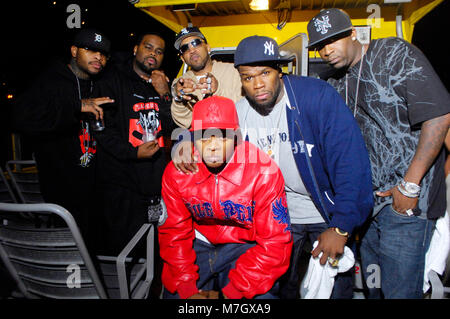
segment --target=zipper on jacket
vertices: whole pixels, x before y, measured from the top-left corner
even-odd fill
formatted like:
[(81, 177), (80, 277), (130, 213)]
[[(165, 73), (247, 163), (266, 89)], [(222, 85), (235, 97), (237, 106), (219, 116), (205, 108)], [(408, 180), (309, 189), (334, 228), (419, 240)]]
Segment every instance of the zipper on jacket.
[(218, 176), (216, 175), (214, 175), (214, 181), (215, 179), (214, 188), (214, 198), (213, 202), (216, 206), (217, 204), (216, 210), (219, 211), (218, 208), (219, 210), (218, 199), (219, 201), (218, 192)]

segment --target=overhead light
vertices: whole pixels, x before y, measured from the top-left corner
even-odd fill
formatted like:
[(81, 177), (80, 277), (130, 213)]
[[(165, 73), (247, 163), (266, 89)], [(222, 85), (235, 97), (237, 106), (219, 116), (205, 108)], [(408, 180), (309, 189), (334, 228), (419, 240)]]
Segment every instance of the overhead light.
[(384, 3), (387, 4), (403, 3), (407, 3), (412, 1), (410, 0), (384, 0)]
[(252, 0), (249, 5), (250, 9), (255, 10), (253, 11), (269, 10), (269, 0)]

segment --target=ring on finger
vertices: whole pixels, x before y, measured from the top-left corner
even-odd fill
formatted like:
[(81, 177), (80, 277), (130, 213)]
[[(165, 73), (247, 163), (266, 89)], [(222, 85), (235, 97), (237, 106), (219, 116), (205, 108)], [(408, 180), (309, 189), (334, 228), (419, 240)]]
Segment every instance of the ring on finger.
[(181, 96), (185, 95), (185, 93), (183, 89), (180, 89), (180, 95), (183, 95)]
[(329, 263), (332, 267), (337, 267), (339, 263), (339, 260), (338, 259), (334, 259), (330, 257), (327, 258), (329, 259), (327, 259)]

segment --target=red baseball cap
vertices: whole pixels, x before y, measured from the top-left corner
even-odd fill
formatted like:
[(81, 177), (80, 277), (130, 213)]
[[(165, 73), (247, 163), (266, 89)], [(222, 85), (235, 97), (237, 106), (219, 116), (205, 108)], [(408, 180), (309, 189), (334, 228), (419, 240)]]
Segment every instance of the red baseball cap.
[(212, 128), (221, 129), (228, 129), (237, 130), (239, 127), (239, 120), (234, 102), (230, 99), (219, 96), (212, 96), (197, 102), (194, 107), (192, 119), (191, 131), (203, 130)]

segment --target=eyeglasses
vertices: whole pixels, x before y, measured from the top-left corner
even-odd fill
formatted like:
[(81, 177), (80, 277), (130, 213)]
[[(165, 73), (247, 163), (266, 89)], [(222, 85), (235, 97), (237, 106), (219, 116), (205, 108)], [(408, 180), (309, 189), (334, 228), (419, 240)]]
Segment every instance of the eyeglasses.
[(197, 38), (181, 46), (179, 50), (181, 54), (183, 54), (189, 49), (189, 45), (190, 45), (194, 48), (202, 44), (203, 42), (202, 40)]

